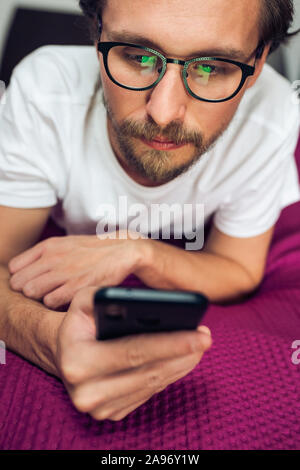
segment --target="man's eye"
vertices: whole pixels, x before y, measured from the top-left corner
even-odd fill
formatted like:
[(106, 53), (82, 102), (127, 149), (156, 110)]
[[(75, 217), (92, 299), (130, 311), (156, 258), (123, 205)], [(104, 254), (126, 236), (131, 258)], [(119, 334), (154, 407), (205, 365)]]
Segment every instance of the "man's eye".
[(143, 64), (150, 65), (152, 66), (156, 64), (157, 58), (154, 56), (142, 56), (142, 60), (141, 63)]
[(128, 59), (134, 62), (140, 63), (143, 66), (148, 66), (152, 67), (156, 65), (157, 59), (155, 56), (151, 56), (135, 55), (128, 55)]
[(200, 72), (208, 73), (210, 74), (217, 69), (216, 68), (216, 67), (209, 65), (198, 65), (197, 67), (197, 71)]

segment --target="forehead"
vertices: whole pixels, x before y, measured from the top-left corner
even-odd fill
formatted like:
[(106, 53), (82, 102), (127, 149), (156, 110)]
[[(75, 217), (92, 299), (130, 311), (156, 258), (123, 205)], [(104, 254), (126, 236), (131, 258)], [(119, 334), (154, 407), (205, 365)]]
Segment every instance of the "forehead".
[(104, 31), (124, 31), (146, 37), (160, 45), (163, 50), (169, 53), (185, 56), (192, 50), (219, 48), (236, 48), (242, 50), (252, 52), (258, 44), (259, 37), (258, 24), (261, 5), (262, 0), (252, 0), (248, 1), (234, 0), (134, 0), (108, 0), (103, 13), (103, 21)]

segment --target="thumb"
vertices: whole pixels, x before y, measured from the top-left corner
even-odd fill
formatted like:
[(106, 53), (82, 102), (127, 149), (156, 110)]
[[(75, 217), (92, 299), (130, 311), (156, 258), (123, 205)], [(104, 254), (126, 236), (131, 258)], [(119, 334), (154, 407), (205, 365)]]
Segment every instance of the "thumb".
[(202, 325), (197, 327), (197, 331), (201, 332), (210, 336), (211, 336), (211, 332), (209, 328), (206, 326)]
[(202, 325), (197, 327), (197, 331), (202, 334), (202, 338), (204, 350), (206, 350), (210, 348), (212, 344), (211, 330), (206, 326)]

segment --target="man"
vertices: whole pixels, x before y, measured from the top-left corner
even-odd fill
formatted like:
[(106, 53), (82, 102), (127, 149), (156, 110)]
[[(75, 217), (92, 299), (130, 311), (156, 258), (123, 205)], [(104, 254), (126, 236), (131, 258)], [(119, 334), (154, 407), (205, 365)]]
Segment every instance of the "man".
[[(23, 61), (15, 70), (1, 115), (1, 212), (1, 336), (10, 348), (63, 380), (75, 406), (98, 419), (121, 419), (160, 390), (192, 370), (211, 344), (210, 331), (204, 327), (198, 331), (129, 337), (100, 344), (95, 339), (95, 327), (92, 316), (92, 297), (97, 287), (120, 284), (129, 274), (134, 274), (150, 287), (200, 291), (216, 303), (238, 299), (253, 291), (262, 280), (266, 258), (274, 227), (282, 208), (300, 199), (296, 168), (293, 156), (299, 130), (298, 108), (291, 103), (289, 83), (264, 63), (278, 33), (275, 25), (281, 23), (283, 41), (292, 18), (292, 3), (280, 0), (244, 2), (238, 0), (180, 1), (109, 0), (105, 2), (88, 0), (80, 2), (97, 32), (95, 39), (97, 57), (93, 48), (51, 47), (41, 48)], [(96, 229), (102, 204), (116, 206), (123, 195), (129, 204), (204, 204), (205, 219), (214, 214), (213, 227), (203, 250), (182, 250), (123, 227), (130, 214), (121, 211), (113, 238), (96, 237)], [(50, 213), (67, 231), (68, 236), (35, 244)], [(54, 310), (72, 300), (67, 314)], [(99, 66), (103, 93), (98, 89)], [(108, 215), (106, 221), (108, 225), (114, 220)], [(277, 11), (278, 22), (272, 20)]]

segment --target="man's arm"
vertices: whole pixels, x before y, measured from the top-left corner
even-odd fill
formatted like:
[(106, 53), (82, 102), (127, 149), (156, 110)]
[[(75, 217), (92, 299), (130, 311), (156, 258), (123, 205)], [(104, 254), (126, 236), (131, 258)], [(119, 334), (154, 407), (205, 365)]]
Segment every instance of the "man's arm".
[(221, 232), (213, 225), (207, 242), (203, 250), (198, 252), (192, 251), (186, 251), (154, 240), (148, 243), (148, 254), (145, 258), (145, 265), (137, 270), (136, 275), (151, 287), (156, 288), (200, 291), (204, 294), (213, 302), (225, 302), (240, 299), (258, 287), (263, 277), (267, 255), (275, 226), (261, 235), (249, 238), (238, 238), (229, 236)]
[(192, 290), (203, 293), (213, 302), (235, 301), (254, 290), (262, 280), (268, 249), (273, 233), (273, 228), (261, 235), (249, 238), (239, 238), (227, 236), (213, 226), (205, 247), (202, 251), (186, 251), (155, 240), (141, 238), (134, 241), (128, 233), (119, 239), (116, 231), (116, 239), (99, 240), (96, 235), (59, 237), (38, 244), (10, 261), (9, 268), (12, 275), (10, 282), (11, 288), (23, 293), (28, 297), (38, 300), (43, 299), (44, 304), (54, 309), (71, 301), (75, 293), (83, 287), (95, 285), (102, 286), (117, 286), (131, 273), (135, 274), (149, 287), (161, 289)]
[(23, 294), (12, 291), (9, 285), (10, 276), (7, 265), (11, 258), (34, 244), (38, 239), (49, 215), (50, 208), (42, 209), (17, 209), (0, 206), (0, 223), (1, 227), (0, 238), (0, 339), (4, 341), (7, 348), (17, 353), (31, 361), (51, 374), (59, 375), (52, 360), (53, 352), (56, 342), (57, 330), (63, 318), (63, 313), (48, 310), (39, 302), (26, 298)]
[(96, 328), (93, 312), (93, 299), (98, 286), (80, 290), (73, 298), (67, 313), (62, 313), (49, 310), (36, 301), (25, 298), (23, 294), (11, 291), (8, 280), (9, 276), (7, 264), (12, 255), (16, 255), (36, 242), (49, 213), (45, 210), (11, 210), (0, 207), (0, 220), (4, 229), (0, 235), (0, 338), (4, 340), (8, 348), (18, 353), (51, 374), (57, 375), (63, 382), (75, 407), (81, 412), (88, 413), (95, 419), (100, 420), (109, 419), (113, 421), (119, 421), (150, 398), (187, 374), (197, 365), (212, 342), (208, 328), (203, 326), (194, 331), (175, 332), (135, 335), (104, 342), (97, 341), (95, 336)]

